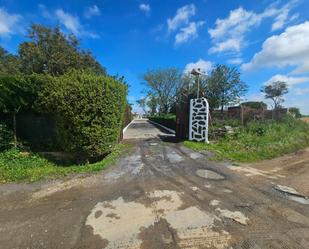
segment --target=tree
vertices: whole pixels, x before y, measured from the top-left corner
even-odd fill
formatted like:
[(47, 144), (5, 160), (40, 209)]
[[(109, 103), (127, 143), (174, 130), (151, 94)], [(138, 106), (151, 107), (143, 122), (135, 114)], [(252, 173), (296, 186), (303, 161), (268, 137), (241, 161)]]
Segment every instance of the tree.
[[(197, 96), (197, 92), (198, 88), (197, 85), (197, 77), (189, 73), (184, 73), (186, 74), (183, 74), (181, 79), (181, 83), (177, 90), (177, 98), (176, 102), (178, 103), (182, 102), (187, 103), (189, 99), (198, 97)], [(201, 97), (205, 97), (207, 79), (208, 75), (200, 75), (198, 81), (199, 79), (199, 96)]]
[(36, 99), (36, 89), (35, 91), (36, 86), (35, 82), (32, 76), (24, 77), (20, 75), (16, 76), (9, 75), (5, 75), (0, 77), (0, 112), (7, 113), (11, 114), (13, 118), (13, 126), (14, 142), (14, 146), (17, 147), (17, 134), (16, 119), (16, 115), (21, 111), (30, 109), (34, 103)]
[(157, 107), (158, 103), (157, 105), (158, 102), (155, 96), (153, 95), (149, 95), (147, 99), (147, 105), (149, 109), (149, 112), (151, 116), (155, 115), (157, 111)]
[(206, 96), (212, 109), (216, 108), (221, 107), (221, 112), (223, 112), (224, 107), (228, 105), (237, 103), (247, 90), (247, 85), (241, 81), (239, 71), (235, 68), (231, 68), (227, 66), (223, 65), (217, 65), (212, 71), (210, 76), (207, 78), (206, 89)]
[(19, 62), (18, 57), (8, 53), (4, 48), (0, 47), (0, 74), (17, 74), (19, 71)]
[(292, 114), (295, 118), (299, 118), (303, 116), (301, 114), (299, 108), (295, 107), (290, 107), (288, 110), (290, 114)]
[(168, 113), (171, 106), (175, 101), (177, 88), (180, 84), (181, 80), (181, 73), (175, 68), (167, 68), (165, 69), (150, 70), (143, 75), (143, 76), (147, 89), (146, 89), (151, 96), (154, 96), (157, 101), (159, 108), (159, 113)]
[(251, 107), (249, 108), (256, 109), (265, 109), (266, 111), (267, 107), (267, 104), (261, 101), (260, 102), (258, 101), (247, 101), (249, 102), (245, 102), (241, 103), (242, 106)]
[(288, 89), (287, 84), (286, 82), (278, 81), (269, 84), (262, 87), (261, 92), (264, 93), (266, 99), (271, 99), (274, 103), (274, 110), (275, 110), (279, 109), (281, 105), (284, 101), (283, 96), (284, 95), (288, 93)]
[(146, 102), (146, 98), (142, 98), (136, 101), (138, 105), (142, 108), (143, 111), (146, 115), (147, 112), (146, 105), (147, 107)]
[(28, 35), (29, 41), (21, 43), (19, 47), (19, 55), (21, 71), (26, 74), (37, 73), (48, 73), (54, 75), (61, 75), (73, 69), (84, 70), (88, 70), (99, 75), (104, 75), (106, 74), (105, 70), (92, 55), (91, 52), (79, 49), (79, 40), (73, 35), (65, 36), (61, 31), (59, 27), (51, 28), (35, 24), (30, 27)]

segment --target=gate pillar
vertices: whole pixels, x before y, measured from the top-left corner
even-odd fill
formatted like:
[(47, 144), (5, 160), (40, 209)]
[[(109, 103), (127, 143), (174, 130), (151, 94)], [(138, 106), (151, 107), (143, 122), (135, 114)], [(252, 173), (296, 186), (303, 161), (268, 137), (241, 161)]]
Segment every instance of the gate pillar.
[(193, 140), (196, 141), (209, 143), (208, 138), (208, 130), (209, 106), (208, 102), (206, 98), (200, 98), (196, 99), (191, 99), (190, 102), (190, 106), (189, 127), (189, 140)]

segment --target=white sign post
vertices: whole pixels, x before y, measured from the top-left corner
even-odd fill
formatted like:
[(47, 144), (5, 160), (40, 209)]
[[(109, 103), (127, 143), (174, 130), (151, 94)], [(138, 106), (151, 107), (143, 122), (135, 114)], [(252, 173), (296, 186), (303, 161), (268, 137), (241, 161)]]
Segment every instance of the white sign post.
[(209, 143), (208, 136), (208, 127), (209, 119), (208, 121), (209, 113), (209, 106), (208, 102), (206, 98), (200, 98), (196, 99), (191, 99), (190, 101), (190, 105), (189, 126), (189, 140), (190, 140)]

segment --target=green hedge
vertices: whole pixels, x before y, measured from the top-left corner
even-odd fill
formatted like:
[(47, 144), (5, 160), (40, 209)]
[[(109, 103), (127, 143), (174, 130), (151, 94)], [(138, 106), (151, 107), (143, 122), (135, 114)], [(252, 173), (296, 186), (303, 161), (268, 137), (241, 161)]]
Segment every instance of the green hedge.
[(176, 116), (173, 114), (163, 114), (159, 116), (151, 116), (147, 118), (152, 121), (153, 121), (162, 125), (166, 127), (171, 129), (176, 130)]
[(37, 112), (45, 112), (53, 115), (55, 119), (59, 141), (63, 151), (75, 153), (81, 159), (97, 158), (105, 155), (110, 152), (113, 145), (118, 141), (122, 126), (126, 104), (127, 86), (113, 78), (108, 76), (99, 76), (89, 73), (77, 71), (73, 71), (58, 77), (45, 76), (41, 89), (38, 94), (38, 101), (36, 106)]

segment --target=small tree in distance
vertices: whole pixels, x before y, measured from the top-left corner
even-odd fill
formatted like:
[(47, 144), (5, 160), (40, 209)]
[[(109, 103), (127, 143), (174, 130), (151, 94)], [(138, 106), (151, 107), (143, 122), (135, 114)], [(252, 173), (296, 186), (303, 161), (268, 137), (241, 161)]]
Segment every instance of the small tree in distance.
[(146, 102), (146, 98), (142, 98), (136, 101), (136, 102), (142, 109), (145, 115), (146, 113), (147, 115), (147, 110), (146, 105), (147, 107)]
[(174, 68), (166, 68), (164, 69), (158, 69), (147, 71), (143, 76), (144, 83), (146, 87), (145, 91), (146, 90), (149, 96), (153, 96), (156, 101), (159, 108), (159, 114), (166, 114), (170, 111), (171, 107), (175, 101), (176, 93), (181, 81), (181, 74), (178, 69)]
[(282, 81), (277, 81), (270, 84), (266, 85), (262, 87), (261, 92), (265, 94), (265, 98), (267, 99), (271, 99), (274, 103), (274, 110), (278, 110), (283, 102), (284, 102), (284, 100), (283, 96), (288, 93), (288, 90), (287, 83)]

